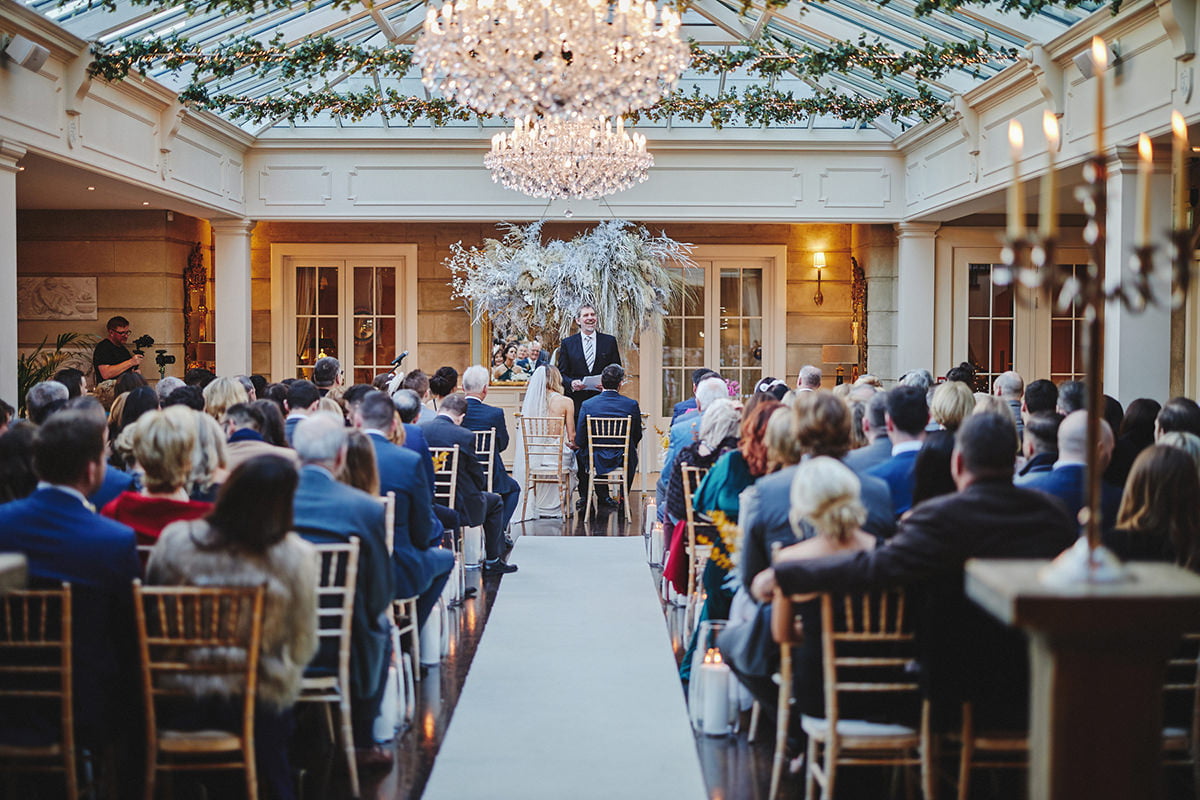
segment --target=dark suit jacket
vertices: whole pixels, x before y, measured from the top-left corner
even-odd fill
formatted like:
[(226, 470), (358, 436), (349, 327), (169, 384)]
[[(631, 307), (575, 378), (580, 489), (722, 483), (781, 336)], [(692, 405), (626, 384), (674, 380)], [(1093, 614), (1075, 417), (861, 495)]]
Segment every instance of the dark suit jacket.
[(133, 529), (88, 510), (77, 497), (56, 489), (42, 488), (23, 499), (0, 505), (0, 552), (19, 552), (27, 556), (29, 576), (39, 582), (68, 582), (72, 583), (73, 647), (73, 676), (77, 724), (89, 732), (111, 730), (137, 696), (138, 674), (131, 582), (141, 574)]
[(1034, 475), (1051, 470), (1057, 458), (1057, 453), (1037, 453), (1027, 460), (1018, 473), (1013, 482), (1017, 485), (1025, 485)]
[(477, 432), (491, 429), (495, 430), (495, 445), (493, 457), (493, 491), (500, 494), (520, 491), (520, 486), (506, 471), (501, 454), (509, 446), (510, 440), (503, 409), (486, 404), (474, 397), (467, 397), (467, 409), (460, 427)]
[(689, 410), (697, 408), (695, 396), (694, 396), (674, 405), (670, 425), (674, 425), (678, 420), (678, 418)]
[(390, 491), (395, 493), (392, 565), (396, 598), (407, 598), (420, 594), (428, 587), (433, 576), (426, 564), (422, 554), (428, 549), (433, 538), (432, 529), (431, 491), (420, 463), (420, 457), (410, 450), (397, 446), (378, 434), (369, 432), (368, 436), (375, 450), (380, 480), (380, 495), (386, 495)]
[(289, 445), (293, 444), (295, 430), (299, 423), (302, 421), (303, 417), (296, 416), (298, 417), (289, 417), (285, 418), (285, 438)]
[[(1025, 488), (1038, 490), (1056, 497), (1063, 502), (1072, 518), (1077, 519), (1079, 511), (1086, 502), (1085, 467), (1080, 464), (1070, 464), (1042, 472), (1036, 473), (1020, 484)], [(1102, 529), (1107, 530), (1114, 528), (1123, 492), (1120, 488), (1102, 481), (1101, 488)]]
[(891, 493), (892, 504), (896, 514), (900, 515), (912, 507), (912, 496), (914, 485), (914, 470), (916, 458), (919, 451), (913, 450), (899, 453), (867, 470), (866, 474), (881, 478), (886, 482)]
[(434, 472), (432, 459), (428, 444), (418, 424), (404, 423), (405, 437), (404, 447), (414, 452), (420, 457), (423, 469), (426, 474), (426, 480), (430, 493), (431, 503), (432, 499), (434, 480)]
[[(300, 536), (314, 543), (348, 542), (353, 535), (359, 537), (360, 549), (351, 641), (351, 674), (352, 692), (355, 697), (372, 697), (379, 686), (386, 667), (386, 657), (390, 643), (390, 609), (395, 594), (393, 575), (386, 548), (385, 511), (378, 499), (338, 481), (324, 468), (307, 464), (302, 466), (294, 501), (294, 525)], [(330, 663), (330, 655), (323, 646), (316, 661), (324, 666)]]
[(895, 536), (873, 551), (784, 563), (775, 568), (777, 579), (784, 592), (853, 592), (896, 585), (919, 589), (917, 622), (923, 677), (929, 694), (949, 705), (966, 698), (985, 706), (989, 715), (1020, 712), (1027, 706), (1027, 671), (1024, 639), (1019, 631), (1007, 629), (967, 600), (964, 591), (964, 565), (968, 558), (1053, 558), (1077, 540), (1076, 527), (1059, 503), (1037, 492), (1014, 486), (1006, 480), (977, 481), (960, 492), (923, 501), (899, 526)]
[(574, 398), (578, 395), (576, 402), (577, 410), (581, 402), (597, 395), (595, 391), (585, 390), (575, 393), (571, 386), (572, 382), (589, 375), (600, 375), (604, 368), (611, 364), (622, 364), (615, 337), (604, 333), (596, 332), (596, 349), (592, 370), (588, 369), (584, 354), (581, 334), (577, 333), (563, 339), (558, 352), (557, 365), (562, 375), (566, 396)]
[[(588, 459), (587, 446), (587, 425), (586, 421), (589, 416), (600, 417), (629, 417), (631, 421), (629, 447), (629, 475), (635, 474), (638, 466), (638, 445), (642, 438), (642, 424), (640, 408), (636, 400), (622, 395), (617, 390), (605, 390), (599, 394), (583, 402), (578, 420), (575, 440), (581, 449), (579, 455)], [(594, 461), (587, 461), (588, 470), (603, 475), (621, 466), (622, 456), (619, 448), (602, 448), (596, 451)]]
[(483, 524), (485, 509), (482, 493), (486, 490), (486, 479), (477, 458), (474, 446), (474, 432), (454, 423), (449, 417), (439, 414), (434, 420), (420, 426), (430, 447), (451, 447), (457, 444), (460, 448), (458, 467), (455, 509), (469, 527)]
[(886, 434), (878, 437), (872, 442), (863, 447), (849, 451), (843, 460), (846, 465), (860, 475), (878, 464), (891, 458), (891, 452), (892, 444), (890, 438)]
[[(741, 505), (740, 521), (744, 532), (741, 569), (745, 588), (748, 590), (755, 575), (770, 566), (771, 546), (775, 541), (785, 546), (798, 541), (791, 528), (789, 520), (791, 483), (798, 466), (793, 465), (759, 479), (747, 491), (752, 492)], [(895, 515), (892, 508), (890, 492), (883, 480), (859, 473), (860, 487), (860, 499), (869, 514), (862, 527), (867, 532), (886, 538), (895, 531)], [(805, 538), (813, 534), (810, 530)]]

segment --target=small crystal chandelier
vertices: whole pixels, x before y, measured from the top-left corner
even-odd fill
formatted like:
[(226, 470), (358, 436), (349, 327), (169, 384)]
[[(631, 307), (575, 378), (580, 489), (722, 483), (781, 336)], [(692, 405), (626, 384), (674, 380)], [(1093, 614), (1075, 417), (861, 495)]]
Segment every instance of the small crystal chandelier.
[(625, 133), (623, 121), (618, 116), (615, 127), (607, 120), (519, 120), (513, 132), (496, 134), (483, 163), (492, 171), (493, 180), (531, 197), (596, 199), (621, 191), (646, 180), (648, 170), (653, 164), (653, 156), (647, 152), (645, 136)]
[(690, 62), (689, 46), (679, 38), (680, 15), (664, 6), (656, 26), (656, 4), (622, 0), (611, 6), (607, 0), (449, 0), (439, 10), (429, 7), (422, 36), (415, 46), (414, 61), (423, 66), (423, 85), (480, 113), (514, 119), (531, 116), (562, 118), (616, 116), (655, 104), (674, 84)]

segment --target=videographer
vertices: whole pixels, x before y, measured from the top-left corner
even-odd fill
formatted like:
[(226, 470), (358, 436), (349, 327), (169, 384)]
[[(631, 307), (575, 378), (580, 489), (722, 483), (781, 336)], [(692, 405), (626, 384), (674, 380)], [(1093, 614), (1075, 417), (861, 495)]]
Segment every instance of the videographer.
[(97, 383), (116, 378), (130, 370), (139, 371), (144, 357), (141, 353), (132, 353), (124, 346), (130, 334), (130, 322), (122, 316), (114, 316), (106, 323), (107, 337), (96, 345), (93, 355), (93, 365), (97, 375)]

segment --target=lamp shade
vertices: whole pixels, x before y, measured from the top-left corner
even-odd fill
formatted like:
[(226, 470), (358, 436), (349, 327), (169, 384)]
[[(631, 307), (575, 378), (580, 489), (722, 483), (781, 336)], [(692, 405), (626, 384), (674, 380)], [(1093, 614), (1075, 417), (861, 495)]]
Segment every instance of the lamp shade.
[(822, 269), (826, 267), (826, 258), (824, 252), (814, 252), (813, 263), (815, 268)]

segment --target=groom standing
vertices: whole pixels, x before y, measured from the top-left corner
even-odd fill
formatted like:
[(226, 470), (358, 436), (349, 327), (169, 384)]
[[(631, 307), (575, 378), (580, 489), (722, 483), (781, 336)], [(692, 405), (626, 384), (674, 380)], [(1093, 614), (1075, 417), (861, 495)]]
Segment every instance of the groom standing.
[(584, 401), (599, 394), (598, 390), (584, 389), (583, 378), (587, 376), (599, 376), (607, 365), (613, 364), (620, 365), (621, 361), (615, 337), (597, 332), (597, 315), (594, 306), (585, 304), (579, 308), (576, 320), (580, 332), (563, 339), (558, 352), (557, 365), (562, 375), (565, 393), (574, 403), (575, 419), (579, 419), (580, 407)]

